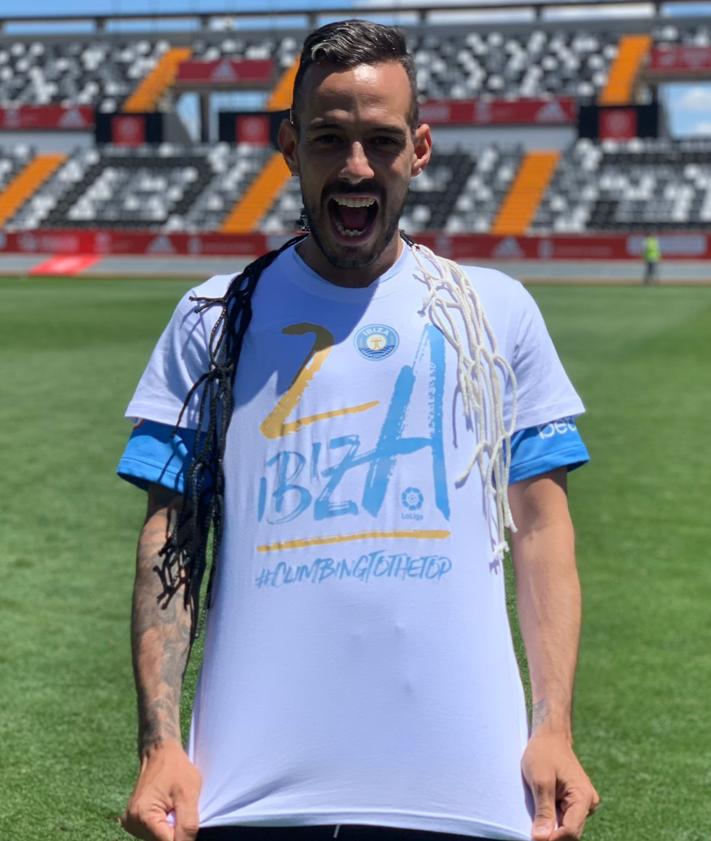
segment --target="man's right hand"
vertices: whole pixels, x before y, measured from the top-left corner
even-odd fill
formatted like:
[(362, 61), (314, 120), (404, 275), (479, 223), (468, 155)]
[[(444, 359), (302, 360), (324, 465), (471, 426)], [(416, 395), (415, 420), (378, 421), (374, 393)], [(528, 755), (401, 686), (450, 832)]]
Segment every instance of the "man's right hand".
[(139, 777), (121, 821), (123, 828), (132, 835), (144, 841), (195, 841), (199, 827), (198, 800), (201, 784), (200, 773), (188, 758), (181, 744), (173, 740), (167, 740), (157, 745), (146, 749), (142, 758)]

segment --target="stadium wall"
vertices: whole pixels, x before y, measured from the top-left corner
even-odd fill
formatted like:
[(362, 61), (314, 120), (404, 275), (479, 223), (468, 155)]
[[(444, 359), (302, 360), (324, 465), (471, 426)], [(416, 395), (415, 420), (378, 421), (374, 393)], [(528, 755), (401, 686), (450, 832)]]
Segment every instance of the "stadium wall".
[(16, 146), (25, 145), (31, 146), (38, 154), (51, 153), (58, 153), (69, 154), (77, 149), (89, 148), (94, 146), (94, 132), (43, 132), (24, 132), (0, 133), (0, 144)]
[[(545, 31), (577, 31), (583, 26), (591, 32), (610, 31), (618, 33), (648, 33), (660, 24), (678, 23), (681, 19), (686, 27), (708, 23), (708, 16), (701, 14), (686, 14), (682, 16), (656, 15), (605, 16), (603, 8), (593, 4), (565, 7), (569, 17), (550, 17), (525, 20), (503, 20), (492, 18), (488, 7), (478, 6), (478, 14), (465, 6), (456, 15), (438, 12), (437, 19), (421, 23), (406, 19), (406, 14), (397, 8), (361, 7), (358, 11), (366, 18), (376, 20), (384, 14), (406, 33), (418, 34), (424, 32), (444, 37), (450, 34), (461, 34), (463, 26), (471, 28), (483, 35), (493, 31), (509, 34), (529, 33), (534, 29)], [(189, 45), (198, 37), (205, 42), (220, 41), (227, 37), (245, 37), (266, 35), (291, 36), (302, 39), (310, 27), (293, 25), (294, 16), (284, 12), (287, 23), (280, 21), (278, 15), (271, 14), (269, 27), (241, 24), (230, 29), (188, 28), (172, 28), (168, 25), (150, 25), (165, 16), (157, 13), (142, 27), (131, 24), (131, 28), (94, 30), (62, 28), (61, 33), (54, 31), (43, 32), (35, 27), (0, 32), (0, 44), (9, 46), (18, 40), (63, 43), (69, 40), (94, 44), (97, 39), (120, 42), (137, 38), (165, 39), (174, 45)], [(123, 16), (117, 15), (111, 20), (118, 24)], [(52, 26), (50, 17), (41, 18)], [(576, 9), (578, 14), (569, 14)], [(595, 7), (591, 14), (590, 6)], [(391, 20), (397, 14), (397, 20)]]
[[(16, 254), (89, 255), (109, 256), (128, 255), (165, 257), (172, 256), (254, 256), (277, 247), (287, 240), (290, 235), (268, 235), (262, 234), (230, 235), (217, 232), (200, 234), (102, 230), (41, 230), (0, 233), (0, 253)], [(641, 234), (502, 236), (483, 234), (466, 234), (452, 235), (434, 232), (418, 234), (415, 239), (443, 256), (458, 260), (531, 260), (640, 261), (645, 237)], [(665, 261), (699, 261), (711, 259), (711, 234), (705, 232), (689, 233), (665, 233), (658, 237)]]
[(433, 142), (438, 151), (453, 151), (458, 147), (473, 150), (480, 150), (493, 143), (503, 147), (520, 145), (525, 151), (543, 149), (562, 151), (573, 143), (577, 135), (573, 127), (540, 127), (524, 125), (512, 127), (497, 126), (485, 127), (453, 127), (437, 126), (432, 129)]

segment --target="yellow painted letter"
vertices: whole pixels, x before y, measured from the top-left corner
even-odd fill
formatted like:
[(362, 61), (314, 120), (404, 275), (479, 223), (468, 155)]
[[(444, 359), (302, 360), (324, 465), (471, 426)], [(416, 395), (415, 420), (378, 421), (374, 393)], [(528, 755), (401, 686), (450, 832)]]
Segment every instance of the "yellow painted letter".
[(316, 414), (287, 422), (286, 420), (295, 408), (303, 393), (330, 353), (333, 345), (333, 335), (324, 327), (309, 323), (301, 323), (285, 327), (282, 332), (288, 335), (304, 335), (308, 333), (314, 333), (314, 342), (307, 356), (292, 382), (277, 404), (260, 426), (261, 433), (267, 438), (274, 439), (286, 436), (303, 427), (324, 419), (365, 411), (377, 405), (379, 401), (375, 401)]

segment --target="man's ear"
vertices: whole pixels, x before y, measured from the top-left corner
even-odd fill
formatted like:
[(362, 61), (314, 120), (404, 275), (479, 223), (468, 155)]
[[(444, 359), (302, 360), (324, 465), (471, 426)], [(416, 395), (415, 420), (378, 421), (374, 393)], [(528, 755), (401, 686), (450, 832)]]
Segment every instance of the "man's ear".
[(432, 146), (432, 140), (430, 128), (428, 124), (424, 123), (418, 126), (414, 135), (414, 157), (411, 172), (412, 177), (419, 175), (422, 170), (427, 166), (431, 158)]
[(280, 124), (278, 135), (278, 142), (279, 148), (292, 175), (298, 175), (299, 171), (298, 156), (297, 152), (298, 138), (297, 131), (291, 120), (285, 119)]

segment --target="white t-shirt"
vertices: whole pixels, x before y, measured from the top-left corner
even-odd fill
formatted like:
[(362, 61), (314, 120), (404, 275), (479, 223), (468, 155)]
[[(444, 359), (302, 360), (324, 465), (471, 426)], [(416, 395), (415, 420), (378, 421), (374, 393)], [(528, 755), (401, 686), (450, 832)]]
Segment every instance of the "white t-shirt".
[[(201, 825), (290, 825), (359, 823), (449, 832), (503, 839), (529, 839), (531, 812), (519, 764), (528, 737), (525, 704), (507, 619), (502, 571), (493, 557), (480, 474), (475, 470), (461, 487), (454, 483), (471, 458), (471, 434), (466, 431), (455, 386), (455, 352), (421, 309), (426, 293), (409, 246), (394, 266), (366, 289), (339, 288), (314, 274), (291, 247), (259, 279), (236, 379), (235, 406), (226, 444), (225, 525), (206, 632), (204, 658), (194, 706), (189, 752), (203, 775)], [(500, 353), (510, 362), (518, 382), (517, 430), (584, 411), (564, 371), (534, 301), (519, 283), (492, 269), (466, 268), (490, 322)], [(217, 308), (197, 314), (188, 294), (182, 301), (157, 345), (126, 415), (174, 424), (191, 383), (206, 369), (206, 344)], [(222, 296), (230, 278), (218, 275), (191, 292), (194, 296)], [(195, 400), (182, 423), (196, 426)], [(512, 384), (505, 381), (507, 408)]]

